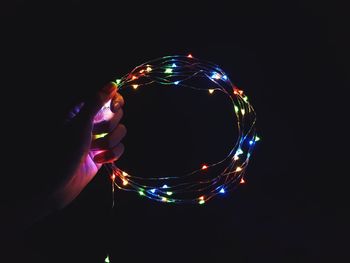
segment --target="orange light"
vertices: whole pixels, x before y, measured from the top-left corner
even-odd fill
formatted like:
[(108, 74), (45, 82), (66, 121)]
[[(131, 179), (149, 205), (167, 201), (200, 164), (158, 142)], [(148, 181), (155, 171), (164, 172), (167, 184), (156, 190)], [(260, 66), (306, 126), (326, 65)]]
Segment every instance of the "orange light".
[(116, 177), (115, 174), (112, 174), (111, 176), (111, 180), (114, 181)]
[(209, 167), (208, 166), (204, 164), (201, 169), (204, 170), (205, 170)]
[(188, 54), (187, 58), (188, 57), (189, 58), (193, 58), (192, 54)]
[(134, 80), (138, 78), (136, 76), (132, 76), (132, 80)]
[(200, 200), (204, 201), (204, 196), (200, 196), (199, 199)]
[(236, 95), (240, 94), (241, 96), (243, 94), (243, 90), (237, 89), (239, 88), (234, 87), (234, 94)]

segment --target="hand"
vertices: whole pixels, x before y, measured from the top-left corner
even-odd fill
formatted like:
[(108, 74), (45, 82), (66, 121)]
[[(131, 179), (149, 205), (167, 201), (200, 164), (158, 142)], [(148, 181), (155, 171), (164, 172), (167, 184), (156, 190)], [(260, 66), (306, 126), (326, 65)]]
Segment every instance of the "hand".
[[(124, 101), (121, 95), (117, 93), (117, 84), (110, 82), (90, 100), (76, 107), (70, 114), (69, 118), (63, 131), (63, 137), (68, 147), (65, 148), (66, 155), (62, 164), (65, 168), (62, 173), (61, 181), (55, 191), (53, 197), (58, 209), (63, 208), (75, 199), (79, 194), (94, 177), (103, 164), (115, 161), (123, 154), (124, 147), (121, 141), (126, 134), (126, 129), (124, 125), (119, 124), (123, 114), (122, 108)], [(100, 122), (96, 123), (96, 116), (104, 105), (111, 100), (111, 111), (109, 120), (104, 120)], [(105, 137), (95, 139), (93, 135), (107, 133)]]

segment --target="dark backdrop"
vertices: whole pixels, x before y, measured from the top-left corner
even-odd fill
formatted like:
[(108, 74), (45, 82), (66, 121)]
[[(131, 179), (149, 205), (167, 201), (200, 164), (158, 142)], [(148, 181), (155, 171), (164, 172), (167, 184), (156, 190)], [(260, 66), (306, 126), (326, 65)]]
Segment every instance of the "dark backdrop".
[[(55, 163), (54, 143), (61, 143), (59, 135), (55, 133), (55, 124), (72, 104), (109, 81), (129, 72), (133, 67), (150, 59), (171, 54), (189, 54), (215, 62), (225, 70), (233, 81), (247, 93), (258, 114), (258, 132), (263, 139), (257, 146), (247, 172), (247, 183), (235, 191), (216, 199), (204, 206), (181, 206), (156, 203), (125, 192), (116, 192), (116, 207), (111, 211), (110, 185), (106, 174), (100, 173), (87, 188), (69, 207), (34, 226), (13, 255), (14, 259), (23, 257), (29, 262), (102, 262), (108, 253), (112, 262), (338, 262), (345, 255), (344, 196), (341, 182), (346, 173), (342, 168), (346, 156), (344, 146), (347, 140), (345, 130), (345, 98), (342, 93), (348, 85), (348, 30), (344, 6), (336, 2), (303, 1), (290, 3), (278, 1), (213, 1), (194, 4), (167, 1), (158, 3), (142, 2), (96, 4), (74, 1), (63, 4), (27, 3), (16, 1), (1, 6), (2, 28), (1, 47), (3, 70), (1, 94), (5, 144), (12, 143), (6, 152), (11, 173), (3, 172), (2, 192), (9, 199), (23, 198), (50, 181), (50, 173), (60, 163)], [(204, 160), (219, 158), (231, 138), (232, 122), (219, 101), (176, 93), (169, 95), (139, 91), (135, 96), (127, 94), (124, 121), (129, 131), (125, 141), (126, 151), (119, 163), (121, 167), (149, 176), (151, 171), (175, 173), (198, 166)]]

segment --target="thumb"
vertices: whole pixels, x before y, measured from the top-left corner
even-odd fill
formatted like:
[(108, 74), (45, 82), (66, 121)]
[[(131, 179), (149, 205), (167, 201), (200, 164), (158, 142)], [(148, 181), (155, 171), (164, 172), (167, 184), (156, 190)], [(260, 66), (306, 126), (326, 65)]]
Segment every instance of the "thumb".
[(93, 96), (89, 99), (86, 102), (82, 108), (80, 113), (80, 117), (85, 120), (91, 121), (92, 122), (95, 116), (104, 105), (111, 99), (116, 95), (117, 87), (117, 83), (116, 85), (114, 82), (110, 82), (107, 84)]

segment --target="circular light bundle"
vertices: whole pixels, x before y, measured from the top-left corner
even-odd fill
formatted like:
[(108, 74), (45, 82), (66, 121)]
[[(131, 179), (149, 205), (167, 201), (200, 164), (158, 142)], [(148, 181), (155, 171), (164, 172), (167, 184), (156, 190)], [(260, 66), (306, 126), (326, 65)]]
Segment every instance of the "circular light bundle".
[[(210, 94), (221, 92), (228, 96), (232, 105), (232, 110), (237, 118), (238, 136), (237, 140), (225, 158), (215, 163), (205, 164), (193, 171), (182, 176), (172, 177), (145, 178), (132, 175), (121, 170), (114, 164), (106, 164), (111, 171), (112, 184), (120, 189), (138, 192), (138, 194), (156, 201), (171, 203), (192, 203), (203, 204), (218, 194), (223, 194), (240, 184), (244, 183), (244, 175), (255, 143), (260, 140), (256, 134), (255, 127), (256, 117), (255, 112), (246, 95), (232, 83), (224, 71), (215, 64), (189, 56), (168, 56), (156, 59), (142, 64), (120, 79), (116, 80), (119, 91), (127, 88), (138, 89), (153, 84), (168, 85), (178, 88), (187, 88)], [(199, 79), (204, 79), (208, 81), (208, 87), (198, 87), (193, 84)], [(215, 175), (210, 175), (210, 169), (215, 169)]]

